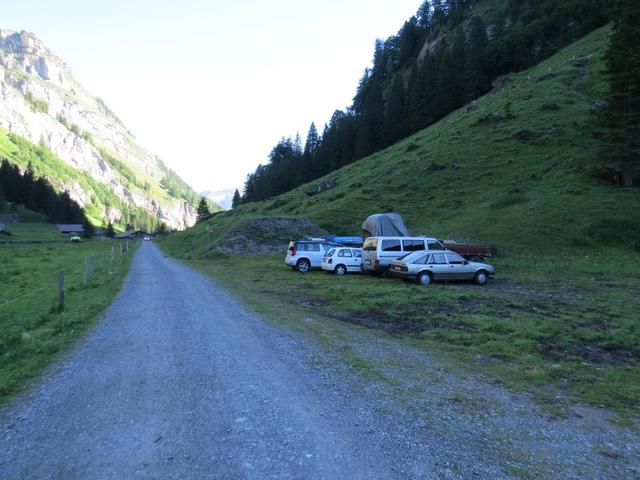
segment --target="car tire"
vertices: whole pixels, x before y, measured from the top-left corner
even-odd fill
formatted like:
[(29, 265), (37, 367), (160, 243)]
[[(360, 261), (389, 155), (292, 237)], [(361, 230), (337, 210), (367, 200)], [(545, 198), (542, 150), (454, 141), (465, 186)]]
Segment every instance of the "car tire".
[(417, 278), (417, 282), (421, 285), (428, 285), (433, 282), (432, 281), (432, 274), (429, 272), (422, 272), (418, 274)]
[(299, 272), (303, 273), (307, 272), (310, 268), (310, 261), (307, 259), (300, 259), (296, 264), (296, 268)]
[(339, 264), (334, 269), (334, 273), (339, 276), (341, 276), (347, 273), (347, 269), (345, 265)]
[(486, 271), (482, 270), (481, 270), (477, 272), (476, 273), (474, 277), (474, 282), (479, 285), (482, 285), (487, 283), (489, 277)]

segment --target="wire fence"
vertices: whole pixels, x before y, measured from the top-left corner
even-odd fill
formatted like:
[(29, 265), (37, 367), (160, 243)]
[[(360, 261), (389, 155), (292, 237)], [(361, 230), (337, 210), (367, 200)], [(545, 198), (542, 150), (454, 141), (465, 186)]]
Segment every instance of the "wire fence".
[(110, 250), (103, 251), (98, 254), (89, 255), (85, 255), (82, 261), (82, 266), (78, 267), (77, 263), (64, 265), (59, 268), (52, 279), (48, 282), (16, 297), (10, 298), (0, 299), (0, 310), (1, 310), (41, 292), (49, 290), (57, 293), (57, 307), (61, 312), (64, 308), (64, 300), (65, 290), (69, 288), (72, 280), (80, 280), (80, 284), (82, 288), (88, 288), (92, 279), (97, 277), (99, 273), (108, 277), (118, 273), (118, 271), (111, 268), (120, 266), (121, 261), (130, 251), (130, 243), (128, 240), (120, 243), (118, 247), (112, 244)]

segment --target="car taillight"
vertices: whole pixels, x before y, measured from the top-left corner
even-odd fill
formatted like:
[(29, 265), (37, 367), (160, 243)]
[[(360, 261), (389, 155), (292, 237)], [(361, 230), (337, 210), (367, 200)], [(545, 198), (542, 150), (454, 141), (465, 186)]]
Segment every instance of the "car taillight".
[(380, 262), (377, 258), (374, 262), (374, 266), (377, 267), (379, 266)]
[(331, 257), (328, 261), (329, 264), (332, 264), (332, 259)]
[(293, 249), (290, 249), (291, 255), (292, 257), (296, 255), (297, 252), (295, 248), (291, 248)]

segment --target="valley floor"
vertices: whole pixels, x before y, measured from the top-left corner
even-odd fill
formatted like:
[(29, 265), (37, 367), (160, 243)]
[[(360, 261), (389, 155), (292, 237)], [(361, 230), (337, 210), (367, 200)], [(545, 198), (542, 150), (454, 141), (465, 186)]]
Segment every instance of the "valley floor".
[[(2, 478), (376, 478), (492, 478), (630, 478), (640, 475), (640, 435), (634, 429), (614, 425), (605, 410), (575, 406), (563, 418), (553, 417), (525, 396), (465, 374), (402, 340), (346, 322), (327, 322), (312, 313), (300, 317), (295, 309), (280, 312), (283, 319), (295, 314), (297, 327), (283, 328), (255, 315), (208, 278), (163, 255), (156, 246), (144, 241), (135, 258), (124, 288), (100, 324), (75, 352), (53, 367), (43, 380), (0, 414), (0, 470)], [(324, 337), (304, 334), (310, 329), (323, 330)], [(257, 282), (246, 288), (258, 290), (265, 287)]]

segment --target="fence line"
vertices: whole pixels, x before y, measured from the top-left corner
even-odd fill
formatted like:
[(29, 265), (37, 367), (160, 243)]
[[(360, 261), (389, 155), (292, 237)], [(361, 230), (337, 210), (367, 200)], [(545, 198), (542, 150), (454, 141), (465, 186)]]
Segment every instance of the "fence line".
[[(59, 306), (62, 307), (64, 300), (64, 289), (65, 283), (68, 285), (68, 281), (69, 277), (79, 274), (84, 270), (84, 274), (82, 280), (82, 287), (87, 288), (90, 279), (96, 275), (95, 260), (91, 255), (91, 269), (89, 269), (89, 256), (85, 256), (83, 262), (83, 266), (70, 273), (64, 274), (72, 269), (63, 267), (58, 268), (55, 274), (56, 279), (47, 285), (21, 295), (12, 299), (0, 300), (0, 308), (10, 305), (37, 293), (51, 288), (53, 285), (58, 287), (57, 293), (59, 300)], [(114, 247), (112, 246), (111, 260), (108, 265), (103, 265), (107, 262), (104, 261), (101, 269), (102, 273), (111, 275), (112, 272), (106, 269), (111, 266), (115, 260), (113, 253)], [(128, 241), (124, 253), (121, 242), (121, 255), (129, 252)], [(106, 253), (104, 253), (103, 260), (106, 260)], [(65, 281), (65, 276), (67, 281)]]

